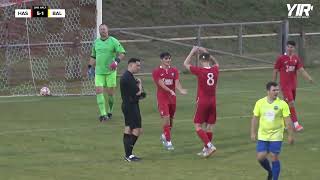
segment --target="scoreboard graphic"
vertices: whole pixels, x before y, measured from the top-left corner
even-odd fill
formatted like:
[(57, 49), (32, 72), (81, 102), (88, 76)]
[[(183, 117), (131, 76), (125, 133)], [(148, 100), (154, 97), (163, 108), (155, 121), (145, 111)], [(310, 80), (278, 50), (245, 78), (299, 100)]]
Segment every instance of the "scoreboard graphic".
[(15, 9), (15, 17), (18, 18), (30, 18), (37, 17), (54, 18), (65, 18), (65, 9), (49, 9), (48, 6), (33, 6), (32, 9)]

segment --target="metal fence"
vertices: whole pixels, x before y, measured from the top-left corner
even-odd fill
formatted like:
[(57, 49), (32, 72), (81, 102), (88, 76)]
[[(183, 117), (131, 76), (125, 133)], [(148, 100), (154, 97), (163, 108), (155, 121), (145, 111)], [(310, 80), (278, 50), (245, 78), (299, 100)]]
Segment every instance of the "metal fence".
[[(78, 5), (68, 13), (75, 15), (62, 20), (52, 21), (41, 19), (31, 19), (24, 22), (12, 21), (7, 20), (0, 25), (0, 35), (2, 40), (0, 44), (0, 95), (35, 95), (42, 86), (48, 86), (55, 95), (83, 95), (94, 94), (94, 82), (86, 77), (86, 66), (88, 61), (92, 43), (95, 36), (95, 25), (88, 17), (82, 18), (79, 12), (92, 9), (94, 1), (87, 2), (80, 0)], [(169, 51), (173, 56), (173, 65), (183, 71), (182, 63), (193, 45), (203, 46), (213, 53), (220, 62), (222, 69), (226, 70), (253, 69), (270, 68), (277, 56), (284, 51), (284, 44), (288, 38), (292, 38), (303, 44), (302, 49), (312, 50), (306, 51), (304, 57), (314, 57), (310, 54), (318, 53), (317, 44), (313, 37), (319, 37), (320, 33), (297, 33), (289, 34), (289, 26), (288, 21), (266, 21), (264, 22), (253, 22), (210, 24), (166, 26), (119, 28), (109, 28), (110, 33), (122, 42), (127, 52), (126, 57), (140, 57), (143, 61), (143, 69), (142, 74), (149, 74), (159, 63), (159, 54), (163, 51)], [(118, 72), (120, 73), (124, 70), (126, 63), (121, 63)], [(17, 28), (25, 33), (17, 34)], [(12, 12), (5, 8), (0, 10)], [(53, 23), (56, 25), (47, 27)], [(309, 42), (316, 45), (309, 45)], [(91, 15), (91, 19), (96, 17)], [(63, 28), (59, 28), (59, 23)]]

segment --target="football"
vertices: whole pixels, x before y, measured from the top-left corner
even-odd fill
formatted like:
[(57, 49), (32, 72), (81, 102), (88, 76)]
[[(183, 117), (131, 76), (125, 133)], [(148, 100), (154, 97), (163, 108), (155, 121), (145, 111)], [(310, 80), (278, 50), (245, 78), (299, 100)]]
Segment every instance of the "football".
[(40, 95), (43, 96), (50, 96), (51, 94), (50, 89), (47, 87), (42, 87), (40, 91)]

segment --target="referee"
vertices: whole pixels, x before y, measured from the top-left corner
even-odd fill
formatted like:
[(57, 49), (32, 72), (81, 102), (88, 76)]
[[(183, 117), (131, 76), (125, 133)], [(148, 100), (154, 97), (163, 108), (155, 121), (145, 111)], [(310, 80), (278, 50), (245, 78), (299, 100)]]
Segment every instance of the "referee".
[(131, 58), (128, 62), (128, 68), (123, 74), (120, 80), (120, 86), (122, 102), (122, 111), (124, 115), (125, 120), (125, 124), (123, 140), (125, 153), (125, 160), (129, 162), (142, 160), (140, 158), (132, 154), (133, 148), (138, 138), (142, 131), (141, 124), (141, 118), (139, 104), (139, 99), (145, 98), (145, 94), (143, 91), (141, 80), (134, 77), (133, 74), (137, 73), (140, 69), (140, 60), (135, 58)]

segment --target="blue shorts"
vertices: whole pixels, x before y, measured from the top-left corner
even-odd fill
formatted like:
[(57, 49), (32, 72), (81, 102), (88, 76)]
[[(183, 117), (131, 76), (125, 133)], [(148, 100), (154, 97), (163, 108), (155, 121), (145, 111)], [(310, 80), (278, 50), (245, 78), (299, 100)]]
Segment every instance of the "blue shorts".
[(269, 152), (267, 153), (272, 152), (274, 154), (278, 155), (281, 151), (282, 143), (282, 141), (266, 141), (258, 140), (256, 146), (256, 151), (259, 152)]

